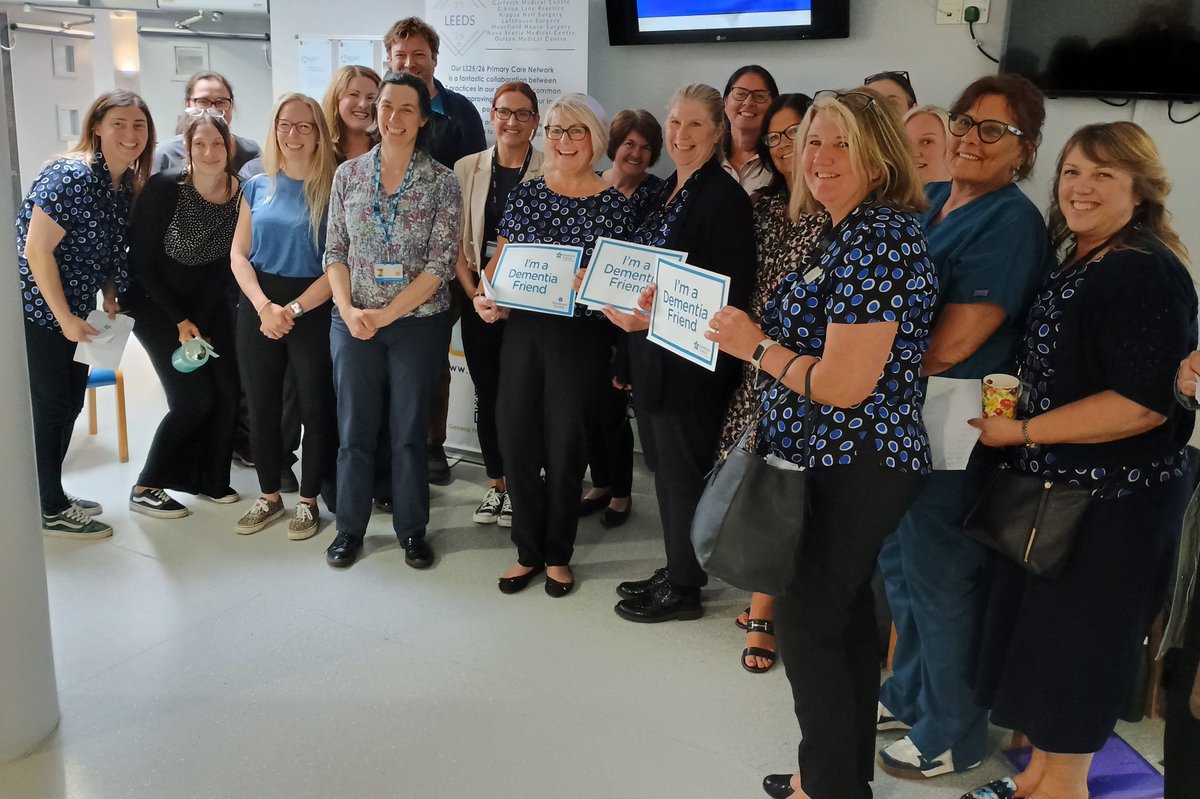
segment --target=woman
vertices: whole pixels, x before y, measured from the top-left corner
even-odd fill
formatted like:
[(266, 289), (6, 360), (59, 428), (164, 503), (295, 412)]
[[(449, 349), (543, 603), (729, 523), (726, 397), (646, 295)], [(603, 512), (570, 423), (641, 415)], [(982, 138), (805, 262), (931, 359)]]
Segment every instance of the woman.
[(325, 262), (336, 307), (330, 337), (338, 406), (338, 534), (326, 553), (330, 566), (351, 566), (360, 551), (371, 512), (376, 451), (383, 416), (388, 418), (392, 455), (391, 486), (393, 526), (408, 565), (420, 569), (432, 564), (433, 554), (425, 539), (429, 510), (425, 431), (428, 410), (450, 335), (448, 287), (459, 251), (460, 191), (452, 172), (431, 159), (427, 147), (433, 133), (432, 110), (426, 84), (414, 75), (401, 73), (383, 81), (377, 102), (381, 143), (366, 156), (351, 160), (338, 169), (332, 191)]
[[(165, 492), (171, 488), (227, 505), (240, 499), (230, 484), (230, 469), (240, 390), (234, 345), (234, 313), (227, 300), (234, 289), (229, 257), (240, 201), (240, 186), (230, 158), (234, 141), (228, 127), (220, 116), (204, 115), (193, 118), (183, 133), (187, 167), (184, 171), (167, 170), (152, 177), (141, 195), (133, 217), (130, 257), (132, 277), (144, 294), (134, 309), (134, 333), (145, 349), (167, 396), (168, 412), (158, 426), (144, 466), (129, 496), (130, 510), (157, 518), (177, 518), (188, 515), (188, 509)], [(181, 373), (172, 366), (172, 355), (180, 345), (197, 338), (206, 339), (218, 355), (193, 372)]]
[[(614, 375), (612, 382), (601, 391), (598, 422), (589, 445), (592, 486), (580, 501), (580, 517), (587, 516), (602, 510), (599, 523), (606, 528), (619, 527), (627, 521), (630, 513), (633, 476), (633, 431), (628, 419), (629, 385), (625, 377)], [(643, 217), (650, 201), (658, 192), (663, 180), (647, 171), (658, 161), (663, 145), (662, 128), (650, 112), (625, 110), (617, 114), (610, 126), (608, 152), (613, 167), (600, 174), (602, 178), (631, 200), (638, 219)], [(623, 362), (624, 344), (622, 331), (610, 328), (614, 371), (626, 371), (617, 364)]]
[(319, 104), (303, 94), (286, 94), (277, 102), (264, 157), (265, 172), (245, 182), (231, 253), (232, 269), (241, 291), (236, 330), (239, 365), (250, 411), (251, 440), (262, 494), (235, 525), (235, 533), (255, 534), (284, 514), (280, 490), (282, 446), (281, 419), (284, 376), (289, 365), (293, 371), (304, 429), (299, 500), (288, 529), (288, 538), (300, 541), (318, 533), (319, 514), (315, 500), (324, 480), (332, 476), (337, 440), (329, 340), (331, 286), (322, 269), (326, 211), (336, 162), (331, 141)]
[(903, 116), (906, 131), (913, 150), (919, 175), (925, 184), (950, 180), (951, 176), (947, 165), (949, 130), (948, 110), (932, 105), (923, 105), (910, 108)]
[(1070, 137), (1060, 155), (1049, 214), (1052, 241), (1066, 250), (1063, 262), (1043, 283), (1030, 311), (1018, 364), (1025, 384), (1022, 419), (972, 419), (987, 447), (1009, 447), (1010, 464), (1020, 473), (1096, 489), (1064, 573), (1055, 579), (1036, 578), (1009, 560), (996, 560), (992, 575), (978, 671), (979, 696), (992, 710), (993, 723), (1025, 732), (1034, 748), (1025, 771), (965, 795), (972, 799), (985, 796), (1074, 799), (1088, 797), (1087, 776), (1093, 756), (1109, 738), (1134, 675), (1137, 654), (1161, 603), (1164, 576), (1189, 491), (1184, 449), (1193, 427), (1192, 414), (1176, 404), (1172, 388), (1178, 362), (1197, 346), (1197, 298), (1183, 259), (1187, 257), (1164, 206), (1169, 187), (1156, 145), (1141, 127), (1129, 121), (1085, 126)]
[[(514, 510), (512, 537), (519, 559), (499, 580), (499, 590), (507, 595), (524, 589), (539, 572), (546, 571), (545, 591), (554, 598), (568, 595), (575, 583), (570, 564), (576, 532), (583, 473), (587, 464), (587, 432), (594, 419), (596, 398), (606, 378), (607, 341), (604, 321), (578, 307), (572, 318), (516, 310), (509, 315), (502, 349), (497, 417), (505, 420), (498, 433)], [(547, 113), (547, 170), (545, 176), (519, 185), (512, 191), (497, 230), (497, 251), (487, 266), (490, 280), (504, 246), (510, 242), (582, 247), (585, 264), (599, 236), (624, 239), (633, 215), (627, 199), (595, 174), (593, 167), (606, 150), (608, 127), (600, 104), (586, 95), (568, 93), (556, 100)], [(485, 322), (494, 323), (508, 313), (478, 290), (473, 299), (475, 310)]]
[(76, 345), (100, 333), (85, 320), (96, 304), (96, 293), (103, 294), (103, 308), (112, 319), (120, 309), (116, 297), (126, 282), (127, 223), (131, 202), (149, 178), (155, 139), (153, 121), (144, 100), (132, 92), (117, 90), (100, 95), (85, 112), (80, 139), (72, 149), (47, 163), (36, 178), (17, 217), (17, 252), (25, 318), (25, 337), (29, 369), (42, 526), (44, 534), (79, 539), (112, 536), (112, 527), (92, 517), (102, 512), (99, 503), (68, 496), (62, 488), (62, 468), (75, 420), (83, 406), (89, 367), (74, 360)]
[(725, 119), (725, 135), (721, 152), (720, 164), (742, 187), (751, 196), (770, 183), (772, 174), (758, 153), (758, 144), (762, 131), (763, 114), (768, 106), (779, 94), (776, 82), (770, 72), (758, 65), (747, 65), (736, 70), (727, 81), (723, 95)]
[[(816, 245), (827, 220), (823, 214), (801, 214), (795, 223), (787, 213), (795, 176), (793, 165), (796, 143), (803, 117), (811, 103), (811, 98), (803, 94), (783, 94), (774, 100), (764, 116), (763, 131), (759, 146), (761, 160), (771, 165), (772, 183), (760, 193), (754, 208), (754, 232), (757, 245), (757, 263), (750, 303), (750, 316), (760, 320), (765, 305), (784, 276), (796, 268)], [(746, 646), (741, 655), (742, 667), (754, 674), (768, 671), (775, 662), (773, 599), (770, 595), (754, 593), (748, 610), (737, 621), (738, 626), (746, 630)], [(723, 456), (759, 415), (759, 399), (755, 368), (745, 363), (742, 376), (725, 417), (719, 450)]]
[[(772, 379), (782, 376), (788, 391), (771, 391), (763, 397), (768, 413), (759, 434), (760, 449), (810, 469), (811, 508), (793, 589), (776, 598), (776, 630), (802, 733), (798, 774), (767, 776), (763, 788), (770, 796), (833, 799), (870, 795), (878, 686), (878, 652), (870, 583), (878, 550), (918, 491), (930, 467), (927, 438), (919, 409), (918, 372), (929, 336), (938, 283), (915, 214), (925, 202), (900, 119), (882, 96), (865, 87), (849, 92), (819, 91), (797, 138), (802, 143), (790, 211), (828, 212), (832, 228), (827, 246), (785, 277), (764, 309), (761, 327), (739, 309), (725, 307), (712, 318), (707, 336), (732, 356), (755, 363)], [(793, 431), (802, 422), (806, 376), (811, 371), (812, 410), (819, 420), (809, 441), (798, 440)]]
[[(938, 273), (941, 296), (930, 344), (923, 361), (923, 374), (955, 379), (979, 380), (989, 374), (1010, 372), (1019, 346), (1021, 326), (1037, 286), (1052, 267), (1052, 251), (1041, 213), (1016, 184), (1031, 174), (1045, 115), (1043, 94), (1025, 78), (1003, 74), (976, 79), (954, 103), (951, 115), (950, 182), (927, 185), (929, 210), (921, 217), (930, 254)], [(934, 472), (880, 555), (880, 567), (897, 634), (892, 675), (881, 689), (880, 727), (912, 730), (880, 751), (881, 768), (898, 777), (931, 777), (972, 768), (986, 756), (987, 712), (975, 702), (974, 661), (987, 550), (963, 533), (961, 524), (994, 466), (995, 455), (980, 447), (964, 470)]]
[(341, 68), (335, 75), (322, 101), (322, 108), (326, 124), (329, 130), (336, 160), (339, 164), (367, 153), (379, 141), (379, 134), (376, 128), (376, 103), (380, 90), (380, 76), (373, 70), (364, 66), (349, 65)]
[[(540, 177), (543, 171), (543, 154), (531, 146), (539, 121), (537, 95), (526, 82), (509, 82), (501, 85), (494, 94), (490, 120), (496, 133), (496, 146), (461, 159), (455, 165), (455, 173), (462, 187), (462, 240), (456, 267), (457, 280), (467, 297), (479, 294), (479, 269), (486, 265), (496, 250), (497, 228), (511, 190), (520, 183)], [(485, 323), (478, 314), (471, 312), (461, 316), (461, 331), (464, 354), (476, 393), (477, 431), (486, 472), (490, 483), (488, 490), (472, 517), (475, 523), (512, 527), (512, 503), (508, 493), (498, 435), (496, 408), (500, 377), (500, 360), (506, 322)]]
[[(219, 114), (228, 126), (232, 126), (235, 110), (234, 92), (228, 79), (220, 73), (209, 71), (193, 73), (185, 85), (185, 104), (180, 128), (186, 128), (189, 117), (210, 113)], [(183, 130), (177, 128), (177, 135), (161, 144), (154, 153), (152, 172), (185, 168), (185, 156)], [(251, 162), (260, 158), (260, 146), (254, 141), (235, 135), (231, 159), (236, 172)]]
[(865, 78), (863, 84), (883, 95), (902, 117), (909, 110), (918, 104), (907, 70), (894, 70), (876, 73)]
[[(697, 561), (690, 537), (691, 521), (713, 461), (725, 409), (741, 369), (731, 357), (719, 358), (715, 373), (692, 363), (648, 341), (644, 331), (650, 326), (647, 314), (626, 314), (607, 306), (603, 312), (614, 323), (631, 334), (628, 344), (635, 407), (643, 441), (651, 442), (646, 449), (654, 453), (655, 489), (661, 515), (667, 563), (649, 578), (618, 584), (616, 614), (634, 623), (698, 619), (704, 614), (699, 595), (708, 578)], [(729, 303), (745, 308), (753, 281), (755, 258), (752, 211), (748, 196), (722, 168), (717, 153), (722, 137), (723, 102), (713, 87), (694, 83), (676, 90), (667, 109), (667, 153), (677, 168), (650, 205), (649, 211), (633, 238), (637, 243), (687, 252), (689, 264), (729, 276)], [(650, 311), (655, 291), (645, 290), (643, 310)]]

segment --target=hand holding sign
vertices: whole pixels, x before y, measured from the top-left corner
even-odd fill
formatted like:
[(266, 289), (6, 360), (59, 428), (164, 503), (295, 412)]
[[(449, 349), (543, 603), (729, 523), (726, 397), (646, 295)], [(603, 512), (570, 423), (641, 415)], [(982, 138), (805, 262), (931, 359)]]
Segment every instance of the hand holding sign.
[(657, 260), (660, 256), (676, 262), (683, 262), (688, 254), (683, 252), (641, 245), (600, 237), (597, 241), (582, 282), (578, 287), (580, 303), (593, 308), (608, 306), (627, 313), (633, 313), (641, 291), (653, 281)]
[(491, 291), (496, 305), (562, 316), (573, 316), (575, 302), (574, 279), (582, 259), (583, 248), (553, 245), (507, 243), (500, 252), (491, 285)]
[(706, 338), (709, 320), (728, 303), (730, 277), (660, 257), (658, 263), (656, 281), (657, 286), (647, 339), (670, 351), (711, 371), (715, 371), (718, 352), (717, 345)]
[(709, 330), (705, 332), (705, 338), (717, 344), (721, 351), (739, 359), (749, 361), (756, 347), (765, 337), (760, 327), (756, 325), (746, 312), (733, 306), (725, 306), (715, 313), (708, 323)]

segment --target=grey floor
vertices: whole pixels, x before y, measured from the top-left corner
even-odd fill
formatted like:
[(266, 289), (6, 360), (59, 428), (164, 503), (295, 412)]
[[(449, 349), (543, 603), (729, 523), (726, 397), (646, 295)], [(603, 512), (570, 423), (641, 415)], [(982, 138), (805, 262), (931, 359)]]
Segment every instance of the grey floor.
[[(334, 534), (328, 519), (313, 540), (288, 542), (283, 522), (251, 537), (235, 536), (231, 526), (247, 505), (216, 506), (183, 496), (195, 514), (174, 522), (130, 514), (124, 503), (164, 403), (142, 354), (127, 354), (132, 463), (117, 464), (110, 389), (102, 390), (100, 436), (88, 438), (82, 423), (66, 465), (68, 490), (104, 502), (115, 538), (91, 542), (45, 541), (62, 722), (50, 740), (34, 754), (0, 768), (0, 798), (9, 799), (184, 797), (411, 797), (462, 798), (759, 797), (764, 773), (790, 771), (798, 734), (782, 669), (751, 676), (737, 665), (743, 638), (732, 622), (746, 595), (722, 586), (706, 592), (707, 615), (699, 621), (635, 626), (612, 614), (617, 582), (644, 576), (661, 563), (661, 546), (650, 478), (639, 472), (630, 524), (609, 534), (593, 518), (582, 521), (575, 561), (578, 589), (566, 599), (550, 600), (536, 584), (518, 596), (499, 595), (494, 581), (514, 560), (505, 532), (470, 522), (485, 481), (479, 466), (458, 465), (452, 486), (433, 489), (432, 542), (439, 556), (435, 567), (423, 573), (406, 567), (385, 516), (373, 517), (364, 560), (345, 572), (328, 569), (321, 555)], [(1007, 734), (993, 729), (994, 754), (976, 771), (917, 784), (878, 774), (874, 794), (882, 799), (955, 796), (1008, 770), (999, 752)], [(1161, 757), (1161, 723), (1124, 724), (1120, 731), (1156, 764)], [(234, 468), (234, 487), (250, 495), (256, 482), (251, 470)]]

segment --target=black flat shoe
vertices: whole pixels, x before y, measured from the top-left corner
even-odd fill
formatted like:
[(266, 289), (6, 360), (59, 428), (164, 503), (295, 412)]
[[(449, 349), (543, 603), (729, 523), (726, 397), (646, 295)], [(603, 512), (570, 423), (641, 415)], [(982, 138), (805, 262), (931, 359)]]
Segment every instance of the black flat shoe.
[(650, 594), (620, 601), (614, 609), (617, 614), (628, 621), (643, 623), (654, 623), (675, 620), (695, 620), (701, 618), (703, 614), (699, 588), (683, 591), (677, 590), (665, 581)]
[(611, 493), (607, 492), (599, 497), (581, 499), (579, 507), (579, 514), (580, 518), (592, 515), (603, 508), (606, 508), (611, 498)]
[(1010, 778), (1006, 777), (995, 780), (962, 795), (961, 799), (1016, 799), (1016, 783)]
[(498, 587), (500, 591), (505, 594), (515, 594), (525, 589), (531, 582), (535, 576), (541, 573), (544, 569), (544, 565), (539, 565), (527, 573), (513, 577), (501, 577), (498, 581)]
[(622, 526), (628, 519), (630, 515), (632, 507), (631, 501), (624, 511), (616, 510), (610, 507), (606, 507), (602, 513), (600, 519), (601, 526), (608, 528), (614, 528)]
[(650, 578), (643, 580), (621, 582), (616, 589), (616, 594), (625, 599), (632, 599), (649, 594), (660, 585), (667, 581), (667, 569), (663, 567), (656, 570)]
[(328, 565), (339, 568), (345, 568), (350, 566), (355, 562), (363, 547), (362, 540), (354, 537), (343, 531), (338, 531), (334, 540), (326, 551), (326, 560)]
[(427, 568), (432, 565), (434, 557), (433, 551), (423, 536), (409, 536), (400, 543), (405, 552), (405, 561), (408, 566), (419, 569)]
[(792, 774), (772, 774), (764, 777), (762, 785), (764, 790), (768, 795), (777, 799), (786, 799), (794, 794), (794, 790), (791, 786)]
[(575, 584), (573, 580), (569, 582), (561, 582), (547, 575), (545, 582), (545, 590), (546, 594), (553, 598), (559, 598), (564, 597), (571, 592)]

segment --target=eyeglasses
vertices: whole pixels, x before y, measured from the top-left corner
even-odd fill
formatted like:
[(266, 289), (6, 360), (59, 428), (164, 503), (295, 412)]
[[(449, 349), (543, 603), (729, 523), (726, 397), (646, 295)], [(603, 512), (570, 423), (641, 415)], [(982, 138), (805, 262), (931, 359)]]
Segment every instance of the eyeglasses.
[(287, 120), (276, 120), (275, 125), (276, 131), (282, 134), (289, 134), (293, 129), (300, 135), (311, 135), (316, 129), (315, 123), (307, 122), (300, 122), (294, 123)]
[(814, 103), (821, 100), (832, 100), (838, 102), (853, 112), (862, 112), (876, 102), (873, 95), (862, 92), (841, 92), (837, 90), (820, 90), (813, 95)]
[(499, 119), (506, 120), (515, 117), (519, 122), (524, 123), (528, 122), (536, 116), (536, 112), (528, 109), (521, 109), (515, 110), (505, 107), (493, 107), (492, 110)]
[(795, 141), (798, 135), (801, 124), (796, 123), (779, 132), (769, 132), (761, 137), (762, 142), (769, 148), (774, 148), (780, 144), (785, 137), (791, 141)]
[(891, 70), (873, 74), (863, 79), (863, 84), (868, 85), (874, 82), (887, 79), (899, 82), (898, 78), (902, 78), (905, 84), (911, 85), (911, 81), (908, 72), (903, 70)]
[(1023, 132), (1019, 129), (999, 120), (990, 119), (977, 121), (968, 115), (953, 112), (949, 116), (949, 130), (955, 137), (963, 137), (975, 126), (979, 139), (985, 143), (994, 143), (998, 141), (1007, 133), (1020, 137), (1024, 136)]
[(577, 125), (566, 128), (559, 126), (553, 126), (547, 125), (544, 129), (545, 137), (550, 140), (557, 140), (562, 139), (565, 134), (569, 140), (576, 141), (582, 140), (589, 134), (589, 129), (585, 126)]
[(219, 109), (211, 107), (206, 108), (193, 106), (184, 109), (185, 114), (190, 117), (196, 118), (205, 116), (215, 118), (224, 119), (224, 113)]
[(772, 99), (771, 93), (766, 90), (750, 90), (739, 87), (735, 87), (730, 90), (729, 95), (735, 102), (744, 102), (747, 98), (751, 98), (755, 104), (762, 105), (769, 103)]
[(203, 109), (216, 108), (223, 111), (231, 108), (233, 104), (232, 98), (218, 98), (214, 99), (202, 98), (192, 98), (190, 102), (192, 106)]

